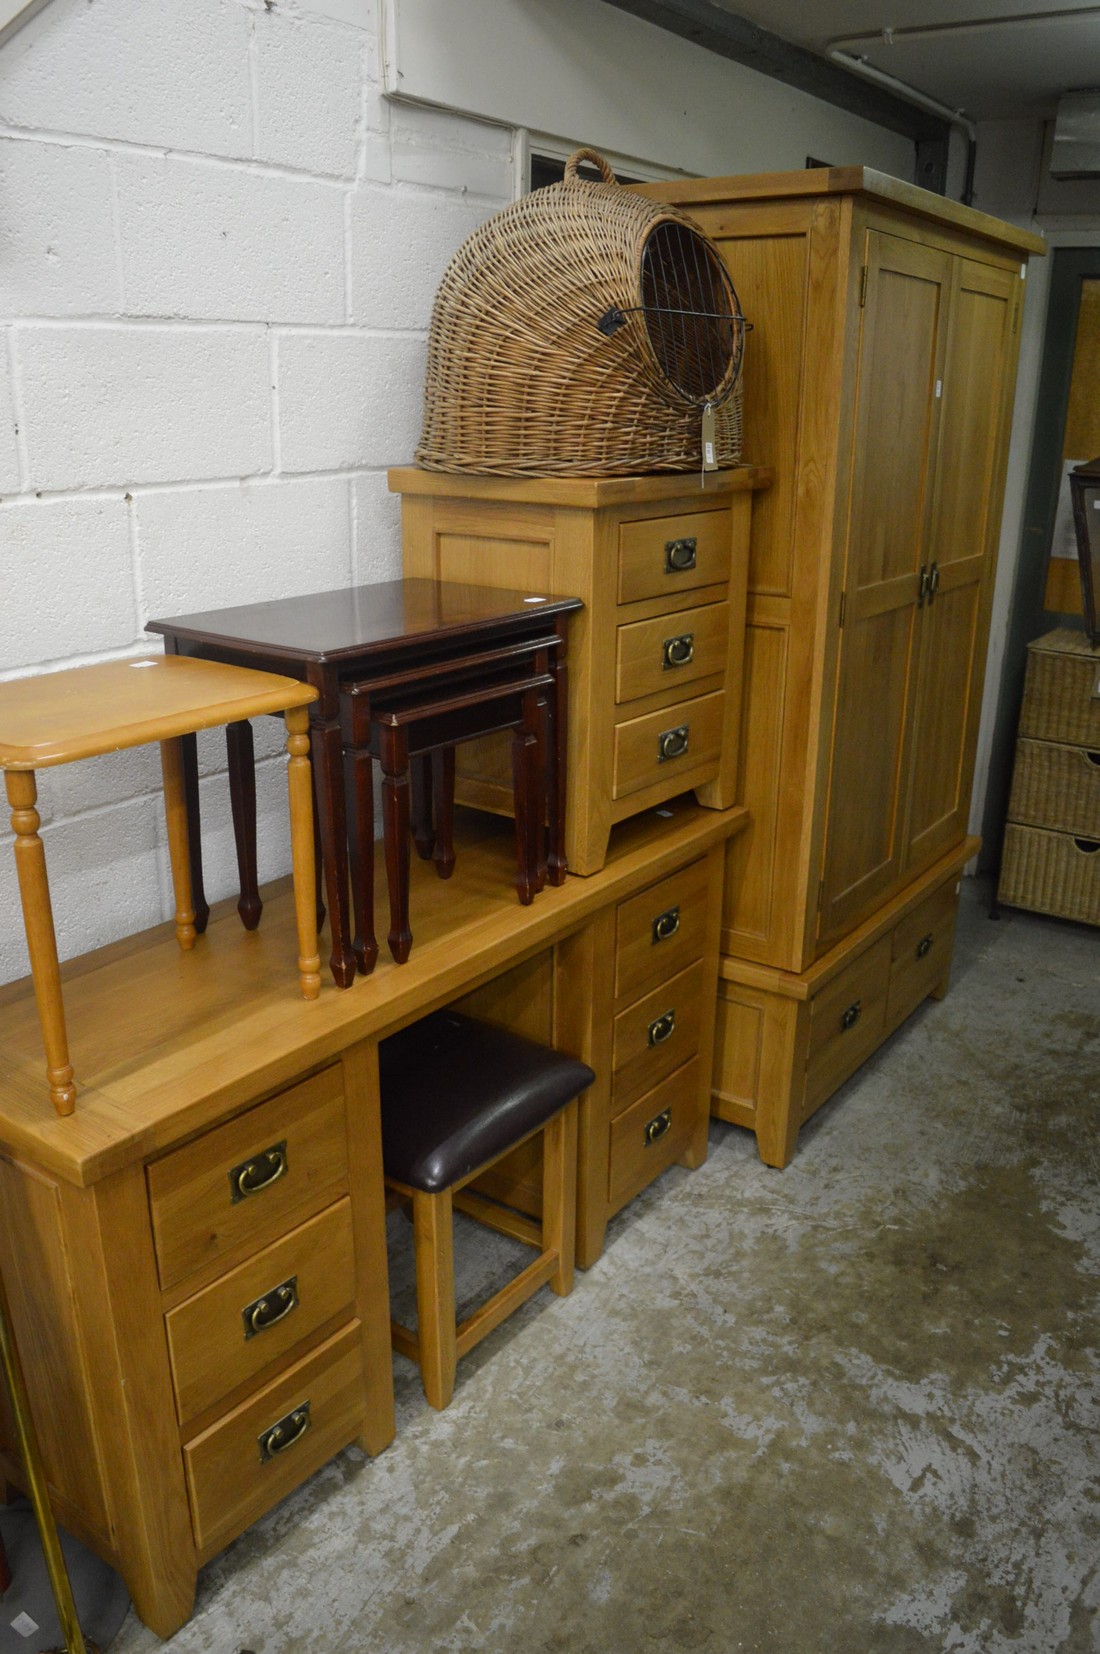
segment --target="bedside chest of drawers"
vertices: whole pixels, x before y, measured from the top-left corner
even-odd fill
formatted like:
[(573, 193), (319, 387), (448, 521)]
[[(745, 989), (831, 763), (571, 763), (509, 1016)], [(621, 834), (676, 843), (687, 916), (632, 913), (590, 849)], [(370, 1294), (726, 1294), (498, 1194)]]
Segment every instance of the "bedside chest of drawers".
[(1100, 926), (1100, 650), (1092, 649), (1083, 633), (1061, 628), (1030, 644), (997, 901)]
[[(570, 624), (568, 671), (569, 778), (566, 851), (570, 872), (588, 875), (603, 867), (611, 825), (691, 788), (706, 806), (724, 809), (734, 803), (752, 491), (768, 485), (772, 472), (745, 467), (725, 472), (654, 477), (509, 479), (444, 474), (403, 467), (390, 472), (390, 489), (402, 495), (403, 574), (582, 598), (585, 607)], [(473, 742), (458, 758), (458, 797), (467, 804), (505, 813), (512, 809), (508, 748)]]

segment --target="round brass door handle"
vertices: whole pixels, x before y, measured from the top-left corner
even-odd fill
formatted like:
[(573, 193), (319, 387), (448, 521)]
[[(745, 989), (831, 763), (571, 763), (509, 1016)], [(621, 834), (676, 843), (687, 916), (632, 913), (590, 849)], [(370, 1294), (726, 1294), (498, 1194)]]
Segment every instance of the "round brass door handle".
[(651, 1022), (648, 1029), (648, 1044), (652, 1046), (661, 1045), (670, 1039), (675, 1030), (676, 1016), (675, 1009), (671, 1009)]
[(652, 940), (654, 944), (669, 939), (676, 934), (680, 927), (680, 908), (676, 906), (657, 916), (652, 923)]
[(680, 573), (696, 568), (697, 540), (693, 536), (665, 542), (665, 570), (669, 573)]
[(235, 1201), (261, 1192), (286, 1175), (288, 1168), (285, 1141), (271, 1147), (235, 1168), (229, 1175)]
[(658, 761), (662, 762), (683, 756), (688, 751), (689, 741), (689, 725), (683, 725), (661, 733), (658, 737)]
[(671, 1109), (666, 1109), (647, 1123), (644, 1129), (644, 1138), (645, 1146), (650, 1146), (660, 1140), (668, 1131), (671, 1125)]
[(690, 663), (694, 656), (694, 633), (688, 633), (666, 639), (663, 644), (663, 664), (665, 669), (680, 667)]
[(290, 1449), (308, 1430), (311, 1424), (310, 1403), (306, 1401), (262, 1434), (258, 1442), (261, 1460), (265, 1461)]

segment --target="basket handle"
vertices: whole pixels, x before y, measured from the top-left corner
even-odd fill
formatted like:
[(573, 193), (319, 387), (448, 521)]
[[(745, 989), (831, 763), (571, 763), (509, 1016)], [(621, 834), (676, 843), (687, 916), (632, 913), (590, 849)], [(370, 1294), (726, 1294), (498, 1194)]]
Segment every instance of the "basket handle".
[(599, 170), (603, 182), (613, 184), (617, 182), (616, 176), (606, 159), (595, 150), (588, 148), (580, 148), (569, 157), (565, 164), (563, 182), (573, 184), (583, 181), (577, 176), (580, 163), (587, 161)]

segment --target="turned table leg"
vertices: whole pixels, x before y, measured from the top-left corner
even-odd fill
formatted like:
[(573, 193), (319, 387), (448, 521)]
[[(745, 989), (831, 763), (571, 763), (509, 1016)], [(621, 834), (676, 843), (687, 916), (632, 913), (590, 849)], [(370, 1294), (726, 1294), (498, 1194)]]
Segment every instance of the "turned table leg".
[(420, 754), (413, 758), (410, 764), (412, 833), (419, 857), (424, 860), (431, 859), (435, 845), (435, 827), (433, 823), (433, 774), (431, 754)]
[(555, 886), (563, 884), (567, 875), (566, 834), (567, 714), (567, 678), (564, 657), (564, 625), (560, 634), (562, 641), (550, 665), (554, 683), (548, 697), (550, 716), (550, 739), (545, 759), (548, 793), (548, 835), (549, 843), (548, 866), (550, 883)]
[(379, 739), (382, 785), (383, 834), (390, 907), (389, 947), (395, 962), (401, 964), (407, 960), (413, 939), (409, 923), (409, 820), (410, 812), (407, 738), (403, 730), (381, 725)]
[(174, 893), (176, 936), (182, 950), (194, 948), (197, 934), (192, 896), (188, 822), (181, 750), (178, 737), (160, 742), (168, 847)]
[(314, 831), (313, 826), (313, 792), (310, 753), (309, 719), (307, 709), (299, 707), (286, 710), (289, 804), (293, 882), (298, 948), (298, 970), (302, 996), (308, 1000), (318, 999), (321, 990), (320, 962), (316, 920)]
[(373, 970), (379, 954), (374, 925), (374, 820), (373, 763), (369, 750), (345, 748), (345, 793), (349, 816), (349, 845), (353, 914), (355, 925), (353, 944), (360, 972), (365, 975)]
[(449, 878), (454, 869), (456, 860), (453, 844), (453, 821), (455, 786), (455, 750), (453, 746), (446, 746), (433, 751), (430, 756), (435, 816), (435, 840), (433, 859), (439, 878)]
[(33, 983), (46, 1056), (50, 1098), (59, 1115), (73, 1113), (76, 1093), (68, 1051), (58, 959), (43, 844), (38, 834), (40, 818), (36, 808), (37, 789), (34, 771), (6, 771), (5, 776), (7, 796), (11, 811), (11, 826), (15, 835), (14, 852)]
[(246, 719), (229, 724), (226, 729), (228, 771), (239, 880), (238, 911), (245, 929), (252, 930), (258, 926), (263, 911), (258, 886), (256, 818), (256, 791), (254, 741), (251, 723)]
[(195, 924), (198, 935), (205, 932), (209, 918), (209, 905), (205, 897), (201, 842), (201, 821), (197, 745), (197, 734), (188, 732), (180, 737), (181, 757), (187, 813), (189, 856), (193, 907), (195, 912)]
[(537, 782), (538, 736), (532, 726), (532, 718), (538, 722), (537, 696), (529, 692), (532, 705), (528, 706), (528, 695), (524, 696), (524, 720), (514, 728), (512, 747), (513, 786), (517, 866), (515, 884), (521, 905), (530, 905), (539, 887), (537, 868), (536, 833), (540, 826), (537, 817), (539, 787)]

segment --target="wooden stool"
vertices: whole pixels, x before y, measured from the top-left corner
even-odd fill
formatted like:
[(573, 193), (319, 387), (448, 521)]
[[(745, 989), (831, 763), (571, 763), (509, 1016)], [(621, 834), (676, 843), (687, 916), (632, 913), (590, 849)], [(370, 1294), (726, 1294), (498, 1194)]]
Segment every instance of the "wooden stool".
[(68, 1050), (55, 935), (37, 803), (36, 770), (155, 741), (160, 742), (169, 851), (175, 899), (176, 934), (182, 950), (194, 947), (196, 934), (189, 865), (188, 827), (180, 748), (182, 738), (197, 731), (277, 711), (286, 714), (290, 817), (301, 992), (307, 1000), (319, 997), (320, 975), (313, 891), (314, 852), (307, 708), (317, 690), (291, 679), (255, 670), (184, 657), (157, 656), (138, 660), (107, 662), (0, 684), (0, 768), (4, 771), (31, 971), (45, 1048), (50, 1096), (59, 1115), (72, 1113), (76, 1092)]
[[(513, 731), (513, 786), (517, 857), (516, 889), (525, 906), (545, 884), (548, 867), (542, 826), (549, 806), (551, 844), (560, 849), (564, 831), (564, 745), (555, 672), (538, 670), (521, 677), (493, 672), (468, 662), (462, 670), (419, 678), (352, 683), (342, 690), (342, 706), (356, 954), (364, 971), (372, 968), (377, 956), (373, 917), (373, 759), (382, 766), (383, 832), (390, 905), (389, 947), (396, 963), (407, 961), (413, 939), (409, 923), (409, 830), (414, 821), (409, 770), (428, 758), (432, 765), (432, 785), (420, 773), (416, 817), (418, 849), (433, 856), (440, 877), (448, 877), (455, 864), (450, 833), (454, 791), (454, 746), (464, 741), (505, 730)], [(565, 875), (564, 859), (556, 860), (552, 876), (559, 884)], [(434, 822), (426, 826), (426, 798), (434, 801)]]
[[(589, 1066), (557, 1051), (447, 1009), (427, 1017), (379, 1044), (384, 1173), (390, 1195), (411, 1202), (414, 1232), (418, 1333), (391, 1322), (392, 1346), (419, 1364), (427, 1402), (441, 1410), (453, 1394), (456, 1361), (545, 1283), (561, 1296), (572, 1289), (574, 1255), (577, 1098), (596, 1078)], [(452, 1211), (455, 1207), (491, 1228), (536, 1248), (540, 1254), (526, 1269), (459, 1325), (455, 1323)], [(543, 1192), (541, 1224), (467, 1189), (468, 1184), (515, 1147), (541, 1131), (543, 1138)]]

